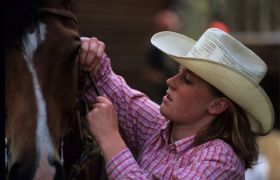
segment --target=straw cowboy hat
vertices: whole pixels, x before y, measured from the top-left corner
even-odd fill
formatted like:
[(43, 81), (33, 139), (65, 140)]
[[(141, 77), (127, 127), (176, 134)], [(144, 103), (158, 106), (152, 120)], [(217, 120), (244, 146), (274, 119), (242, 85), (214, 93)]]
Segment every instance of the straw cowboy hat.
[(200, 37), (198, 41), (195, 41), (181, 34), (173, 32), (165, 31), (157, 33), (151, 38), (151, 43), (156, 47), (183, 66), (190, 70), (214, 86), (245, 110), (251, 126), (252, 131), (258, 134), (266, 134), (272, 129), (274, 122), (274, 111), (270, 100), (264, 90), (259, 86), (259, 82), (262, 80), (266, 73), (267, 67), (265, 63), (254, 53), (233, 37), (221, 30), (214, 28), (210, 28)]

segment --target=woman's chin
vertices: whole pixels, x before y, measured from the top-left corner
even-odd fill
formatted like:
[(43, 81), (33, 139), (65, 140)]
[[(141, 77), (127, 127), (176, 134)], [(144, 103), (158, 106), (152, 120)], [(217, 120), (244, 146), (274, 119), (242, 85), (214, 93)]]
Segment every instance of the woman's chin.
[(164, 116), (166, 116), (167, 112), (167, 108), (165, 104), (163, 102), (160, 106), (160, 113)]

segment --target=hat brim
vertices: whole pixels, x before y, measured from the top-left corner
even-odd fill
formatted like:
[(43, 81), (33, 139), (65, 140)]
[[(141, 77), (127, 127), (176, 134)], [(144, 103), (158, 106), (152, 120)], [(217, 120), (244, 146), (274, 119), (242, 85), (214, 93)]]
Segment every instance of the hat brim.
[[(154, 35), (151, 40), (152, 44), (184, 67), (187, 68), (218, 89), (245, 110), (251, 125), (251, 130), (256, 133), (261, 134), (266, 134), (272, 129), (274, 122), (274, 112), (272, 104), (266, 93), (264, 91), (259, 85), (241, 73), (222, 64), (218, 63), (205, 59), (189, 57), (186, 56), (190, 48), (194, 45), (195, 41), (183, 35), (177, 33), (171, 32), (162, 32)], [(185, 47), (185, 49), (181, 48)]]

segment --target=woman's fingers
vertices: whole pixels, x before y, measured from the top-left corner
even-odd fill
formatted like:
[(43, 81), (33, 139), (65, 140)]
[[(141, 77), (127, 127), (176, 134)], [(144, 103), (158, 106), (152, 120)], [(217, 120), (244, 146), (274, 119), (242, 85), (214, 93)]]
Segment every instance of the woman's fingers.
[(89, 67), (89, 71), (94, 71), (92, 70), (96, 69), (97, 66), (99, 62), (102, 58), (104, 56), (105, 50), (105, 44), (103, 42), (99, 41), (98, 40), (98, 45), (95, 59), (91, 64)]
[(102, 58), (105, 52), (105, 44), (94, 37), (90, 38), (81, 38), (82, 42), (81, 48), (80, 50), (79, 63), (82, 67), (83, 70), (87, 71), (91, 71), (95, 69), (98, 63)]
[(89, 46), (89, 41), (85, 40), (83, 40), (81, 46), (79, 53), (79, 63), (82, 68), (86, 67), (85, 66), (85, 62), (87, 58)]

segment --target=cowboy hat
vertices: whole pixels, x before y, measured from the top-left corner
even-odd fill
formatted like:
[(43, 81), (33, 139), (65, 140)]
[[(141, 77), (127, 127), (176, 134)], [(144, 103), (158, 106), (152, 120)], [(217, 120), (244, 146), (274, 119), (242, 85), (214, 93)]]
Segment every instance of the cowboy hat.
[(198, 41), (195, 41), (181, 34), (175, 33), (176, 32), (165, 31), (157, 33), (151, 38), (151, 43), (160, 50), (182, 65), (196, 74), (218, 89), (241, 107), (246, 113), (248, 117), (252, 132), (259, 134), (266, 134), (272, 129), (274, 122), (274, 110), (271, 102), (264, 90), (259, 86), (259, 82), (262, 80), (266, 73), (267, 67), (265, 63), (254, 53), (237, 40), (230, 35), (221, 30), (214, 28), (210, 28), (200, 37)]

